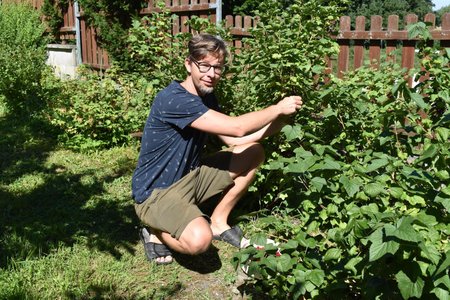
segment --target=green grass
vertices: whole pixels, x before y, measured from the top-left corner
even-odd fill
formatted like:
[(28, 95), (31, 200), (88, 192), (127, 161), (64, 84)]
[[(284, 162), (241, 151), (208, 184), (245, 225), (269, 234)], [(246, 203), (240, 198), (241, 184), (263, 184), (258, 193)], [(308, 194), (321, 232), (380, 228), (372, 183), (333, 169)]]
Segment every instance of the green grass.
[(146, 260), (137, 232), (140, 225), (135, 214), (130, 193), (131, 178), (138, 152), (139, 144), (90, 153), (78, 153), (62, 148), (56, 141), (57, 131), (42, 119), (34, 116), (12, 116), (4, 106), (0, 105), (0, 246), (0, 299), (230, 299), (234, 295), (232, 291), (236, 286), (237, 274), (229, 262), (235, 250), (221, 242), (216, 242), (207, 253), (196, 257), (176, 255), (176, 263), (166, 266), (158, 266)]

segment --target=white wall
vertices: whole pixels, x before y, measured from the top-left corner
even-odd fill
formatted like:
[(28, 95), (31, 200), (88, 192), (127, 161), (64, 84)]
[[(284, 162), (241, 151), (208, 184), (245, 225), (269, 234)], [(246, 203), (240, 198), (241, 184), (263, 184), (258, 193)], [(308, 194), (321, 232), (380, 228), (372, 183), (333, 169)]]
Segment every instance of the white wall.
[(76, 78), (77, 59), (76, 50), (76, 45), (49, 44), (47, 47), (48, 58), (47, 59), (47, 64), (53, 67), (55, 72), (55, 75), (61, 78)]

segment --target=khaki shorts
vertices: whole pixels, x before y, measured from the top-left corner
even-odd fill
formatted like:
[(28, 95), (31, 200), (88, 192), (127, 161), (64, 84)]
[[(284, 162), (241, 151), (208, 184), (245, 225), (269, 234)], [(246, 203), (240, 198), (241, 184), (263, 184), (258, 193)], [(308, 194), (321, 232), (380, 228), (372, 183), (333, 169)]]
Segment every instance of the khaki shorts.
[(228, 172), (232, 151), (221, 151), (206, 159), (200, 167), (193, 170), (171, 186), (164, 189), (155, 189), (147, 200), (140, 204), (135, 204), (135, 210), (140, 220), (145, 224), (155, 229), (170, 233), (172, 237), (179, 239), (186, 226), (193, 220), (198, 217), (207, 217), (197, 206), (216, 195), (220, 194), (233, 184), (233, 180)]

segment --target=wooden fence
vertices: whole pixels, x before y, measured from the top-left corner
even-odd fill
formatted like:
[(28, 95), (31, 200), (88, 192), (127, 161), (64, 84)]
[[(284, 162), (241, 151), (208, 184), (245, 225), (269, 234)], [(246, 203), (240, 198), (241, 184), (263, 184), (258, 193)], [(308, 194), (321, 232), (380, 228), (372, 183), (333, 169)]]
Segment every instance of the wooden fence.
[[(340, 47), (340, 54), (335, 58), (329, 59), (329, 70), (341, 76), (345, 71), (355, 69), (363, 65), (365, 61), (369, 61), (373, 67), (378, 67), (382, 58), (395, 60), (407, 69), (414, 67), (416, 40), (409, 40), (407, 30), (400, 28), (419, 21), (417, 15), (407, 15), (402, 23), (398, 16), (388, 16), (387, 27), (383, 27), (383, 21), (381, 16), (371, 16), (369, 29), (365, 28), (366, 20), (364, 16), (357, 17), (355, 21), (355, 28), (351, 29), (351, 19), (347, 15), (340, 18), (339, 32), (335, 38)], [(61, 29), (59, 38), (64, 41), (75, 38), (75, 22), (78, 17), (80, 25), (82, 63), (87, 64), (98, 69), (107, 69), (109, 65), (109, 59), (107, 53), (97, 44), (97, 33), (95, 28), (88, 26), (81, 11), (79, 16), (75, 15), (72, 3), (70, 3), (67, 11), (63, 13), (64, 25)], [(216, 0), (165, 0), (166, 7), (177, 16), (173, 21), (172, 30), (173, 34), (180, 32), (189, 32), (190, 28), (184, 23), (194, 16), (209, 18), (211, 22), (215, 22), (217, 17), (215, 8)], [(230, 28), (233, 36), (233, 46), (239, 50), (242, 46), (242, 38), (250, 36), (249, 29), (256, 25), (255, 18), (248, 16), (225, 16), (225, 26)], [(431, 23), (431, 33), (433, 40), (439, 41), (442, 47), (450, 47), (450, 13), (445, 14), (442, 18), (441, 24), (436, 24), (436, 16), (430, 13), (426, 15), (423, 21)], [(155, 1), (149, 0), (140, 13), (145, 16), (159, 10), (155, 5)], [(37, 9), (42, 6), (43, 0), (29, 0)], [(391, 56), (393, 50), (401, 48), (401, 57)]]
[[(414, 68), (415, 58), (415, 49), (417, 41), (408, 39), (408, 34), (407, 30), (399, 30), (399, 17), (395, 15), (390, 15), (387, 21), (387, 28), (382, 28), (383, 21), (381, 16), (372, 16), (370, 22), (370, 27), (367, 31), (365, 27), (366, 21), (365, 17), (361, 16), (357, 17), (355, 21), (355, 28), (351, 30), (351, 19), (347, 16), (341, 17), (340, 22), (339, 33), (336, 38), (340, 47), (340, 51), (337, 61), (337, 70), (339, 77), (344, 72), (350, 69), (356, 69), (363, 65), (366, 59), (372, 66), (378, 67), (383, 56), (387, 60), (396, 61), (399, 57), (392, 55), (392, 51), (401, 48), (401, 61), (397, 62), (403, 67), (409, 69)], [(431, 23), (430, 30), (433, 41), (440, 41), (440, 46), (445, 47), (450, 47), (450, 14), (448, 13), (443, 16), (440, 27), (436, 27), (436, 19), (435, 15), (430, 13), (425, 16), (423, 21)], [(410, 14), (405, 17), (404, 24), (407, 25), (419, 22), (417, 15)], [(329, 68), (334, 68), (331, 64)]]

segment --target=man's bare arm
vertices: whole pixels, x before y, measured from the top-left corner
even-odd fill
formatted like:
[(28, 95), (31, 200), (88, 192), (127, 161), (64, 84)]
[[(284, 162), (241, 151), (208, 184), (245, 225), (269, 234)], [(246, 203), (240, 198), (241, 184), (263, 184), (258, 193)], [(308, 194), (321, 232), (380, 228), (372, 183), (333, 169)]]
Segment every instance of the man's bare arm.
[(280, 116), (275, 120), (261, 129), (255, 132), (245, 136), (241, 137), (232, 137), (223, 135), (219, 135), (219, 137), (225, 144), (229, 146), (233, 146), (245, 144), (259, 141), (263, 139), (279, 132), (283, 127), (283, 126), (287, 124), (287, 120), (286, 116)]
[(285, 98), (276, 104), (261, 110), (244, 114), (236, 117), (229, 116), (213, 110), (208, 111), (193, 122), (192, 121), (191, 127), (210, 133), (217, 135), (238, 138), (255, 134), (254, 139), (259, 135), (259, 139), (263, 137), (265, 131), (270, 128), (270, 124), (281, 116), (285, 116), (293, 114), (302, 106), (302, 101), (300, 96), (292, 96)]

